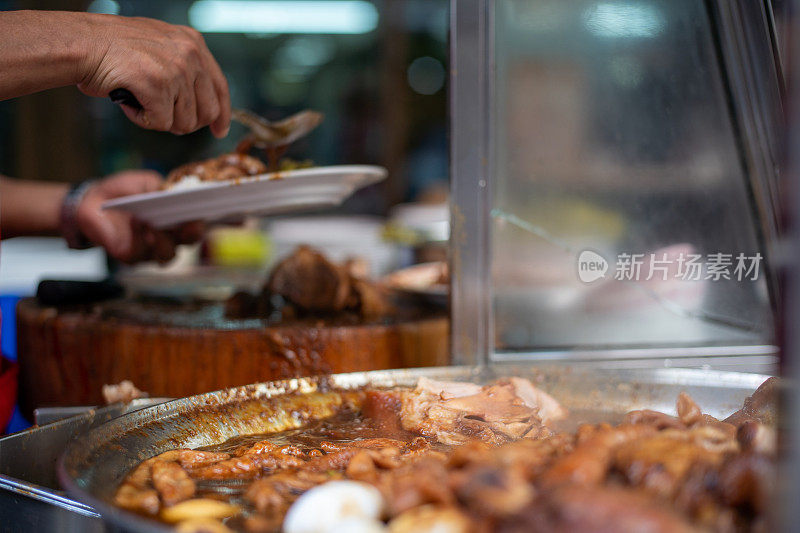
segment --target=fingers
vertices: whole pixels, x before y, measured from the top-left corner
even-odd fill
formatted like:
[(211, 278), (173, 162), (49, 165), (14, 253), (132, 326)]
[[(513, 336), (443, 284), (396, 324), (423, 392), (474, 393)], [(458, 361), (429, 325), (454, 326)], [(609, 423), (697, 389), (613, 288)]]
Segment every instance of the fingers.
[(113, 257), (125, 261), (132, 255), (134, 237), (134, 233), (127, 218), (116, 213), (106, 213), (92, 205), (82, 206), (78, 214), (81, 231), (90, 241), (103, 247)]
[(119, 224), (119, 229), (123, 231), (127, 227), (131, 235), (128, 249), (117, 250), (116, 255), (111, 249), (106, 248), (111, 256), (127, 264), (133, 264), (150, 259), (150, 247), (146, 240), (147, 230), (147, 226), (138, 220), (127, 217), (127, 219)]
[(212, 58), (213, 64), (212, 73), (212, 78), (220, 108), (219, 113), (216, 118), (210, 125), (210, 130), (215, 137), (220, 138), (227, 136), (230, 128), (231, 114), (231, 106), (228, 82), (218, 65)]
[(165, 82), (154, 75), (130, 82), (124, 86), (136, 96), (143, 108), (138, 110), (126, 105), (120, 106), (126, 117), (139, 127), (159, 131), (172, 131), (175, 115), (175, 109), (179, 87), (175, 83), (167, 87)]
[(149, 228), (145, 228), (143, 232), (144, 241), (147, 245), (150, 258), (154, 259), (161, 263), (169, 262), (175, 255), (176, 243), (168, 233), (163, 231), (159, 231)]
[(196, 114), (198, 124), (206, 125), (211, 124), (216, 120), (220, 113), (220, 106), (212, 80), (207, 74), (203, 73), (195, 82), (194, 87), (196, 99)]
[(146, 112), (145, 109), (136, 109), (126, 105), (120, 105), (120, 107), (127, 118), (132, 122), (138, 126), (145, 129), (151, 129), (151, 124)]
[(138, 111), (127, 106), (122, 106), (123, 112), (134, 123), (145, 128), (169, 132), (180, 135), (190, 133), (208, 125), (216, 138), (227, 135), (230, 123), (231, 107), (227, 81), (218, 65), (200, 37), (200, 43), (182, 48), (184, 56), (182, 60), (171, 62), (164, 70), (175, 69), (167, 87), (157, 89), (162, 80), (156, 79), (145, 80), (144, 85), (138, 92), (143, 95), (141, 102), (144, 108)]
[(131, 218), (129, 214), (117, 211), (104, 211), (101, 204), (112, 198), (151, 191), (159, 189), (162, 183), (160, 175), (150, 171), (136, 170), (121, 172), (101, 180), (88, 191), (80, 205), (77, 214), (79, 228), (90, 241), (104, 247), (111, 256), (125, 263), (132, 264), (140, 261), (155, 260), (164, 263), (175, 257), (176, 245), (193, 243), (203, 237), (204, 225), (200, 222), (189, 223), (170, 230), (157, 230), (141, 222)]
[(174, 134), (181, 135), (193, 132), (198, 128), (198, 111), (195, 93), (194, 82), (190, 88), (188, 83), (182, 84), (175, 101), (173, 116), (173, 124), (169, 131)]
[(136, 187), (140, 193), (145, 193), (160, 190), (163, 184), (163, 178), (161, 174), (152, 170), (135, 170), (133, 171), (128, 171), (119, 173), (120, 176), (129, 174), (137, 176), (138, 183)]
[(205, 230), (205, 226), (203, 222), (199, 221), (195, 221), (184, 224), (172, 231), (173, 238), (176, 244), (191, 244), (197, 242), (203, 237)]
[(220, 137), (227, 135), (230, 122), (230, 99), (227, 81), (219, 66), (207, 46), (201, 34), (192, 28), (178, 27), (188, 39), (179, 46), (183, 53), (183, 60), (173, 63), (183, 70), (184, 79), (193, 80), (188, 85), (181, 83), (175, 102), (171, 132), (179, 134), (188, 133), (208, 125), (215, 136)]
[(94, 242), (103, 246), (112, 257), (127, 264), (134, 264), (142, 261), (155, 260), (163, 264), (174, 258), (176, 251), (176, 242), (167, 232), (156, 230), (137, 220), (127, 217), (127, 220), (112, 221), (111, 230)]
[(231, 108), (229, 88), (228, 82), (219, 65), (211, 53), (199, 32), (195, 32), (202, 45), (205, 71), (208, 75), (211, 81), (216, 96), (216, 100), (218, 104), (218, 111), (209, 121), (211, 133), (218, 138), (225, 137), (228, 133), (230, 127), (231, 113)]
[(123, 196), (150, 192), (159, 190), (163, 183), (161, 175), (155, 171), (145, 170), (129, 170), (117, 173), (104, 179), (96, 185), (99, 194), (105, 199), (111, 199)]

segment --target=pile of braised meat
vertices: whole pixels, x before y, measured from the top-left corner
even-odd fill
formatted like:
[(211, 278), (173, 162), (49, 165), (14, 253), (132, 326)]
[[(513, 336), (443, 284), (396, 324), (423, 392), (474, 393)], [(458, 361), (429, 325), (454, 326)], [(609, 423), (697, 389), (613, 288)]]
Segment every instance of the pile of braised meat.
[(129, 474), (116, 493), (116, 505), (174, 523), (182, 531), (285, 531), (289, 533), (340, 531), (377, 532), (599, 531), (664, 532), (709, 530), (720, 531), (769, 531), (767, 511), (773, 495), (775, 456), (774, 414), (775, 382), (765, 382), (740, 411), (723, 421), (707, 416), (686, 393), (677, 399), (677, 417), (646, 410), (630, 412), (620, 424), (584, 424), (575, 431), (559, 431), (568, 413), (557, 401), (522, 378), (508, 378), (483, 386), (467, 383), (439, 382), (422, 378), (415, 389), (364, 389), (357, 405), (344, 408), (332, 418), (283, 434), (243, 437), (208, 450), (173, 450), (146, 461)]
[[(171, 189), (177, 186), (186, 187), (196, 186), (204, 182), (211, 182), (234, 181), (238, 179), (261, 175), (270, 172), (284, 172), (313, 167), (313, 163), (309, 160), (298, 161), (287, 158), (281, 158), (276, 162), (274, 167), (269, 166), (259, 159), (241, 152), (233, 152), (205, 160), (184, 164), (174, 169), (168, 174), (163, 186), (164, 189)], [(274, 175), (270, 179), (279, 179), (281, 175)]]
[(188, 163), (174, 169), (168, 174), (164, 184), (165, 188), (171, 188), (182, 182), (209, 182), (224, 181), (267, 173), (267, 167), (260, 159), (241, 153), (228, 153), (215, 158), (197, 162)]
[(331, 261), (321, 253), (308, 246), (300, 246), (290, 255), (279, 262), (273, 269), (260, 295), (254, 295), (244, 292), (237, 293), (226, 303), (226, 316), (233, 318), (243, 318), (255, 316), (266, 316), (278, 309), (286, 319), (296, 316), (323, 316), (349, 313), (363, 319), (376, 319), (391, 313), (392, 307), (385, 291), (368, 278), (368, 268), (359, 260), (350, 260), (340, 264)]

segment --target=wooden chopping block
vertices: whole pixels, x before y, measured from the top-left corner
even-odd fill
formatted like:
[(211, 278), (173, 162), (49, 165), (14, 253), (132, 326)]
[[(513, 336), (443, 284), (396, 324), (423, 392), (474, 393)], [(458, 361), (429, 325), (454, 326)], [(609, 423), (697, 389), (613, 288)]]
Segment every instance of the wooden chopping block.
[(292, 323), (254, 327), (228, 320), (213, 328), (180, 326), (178, 319), (151, 323), (141, 320), (134, 313), (108, 314), (96, 306), (65, 309), (40, 306), (35, 299), (24, 299), (17, 305), (18, 359), (20, 368), (19, 401), (24, 414), (30, 415), (35, 407), (102, 404), (101, 386), (128, 379), (152, 397), (182, 397), (229, 387), (277, 379), (321, 374), (449, 364), (449, 323), (444, 313), (430, 315), (424, 318), (399, 320), (387, 323), (350, 324)]

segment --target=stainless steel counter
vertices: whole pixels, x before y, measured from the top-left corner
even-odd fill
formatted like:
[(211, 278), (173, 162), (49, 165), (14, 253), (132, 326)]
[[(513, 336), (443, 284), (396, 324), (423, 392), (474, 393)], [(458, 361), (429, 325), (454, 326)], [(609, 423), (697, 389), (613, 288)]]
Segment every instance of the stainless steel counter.
[(128, 404), (117, 404), (100, 408), (72, 408), (46, 409), (37, 414), (37, 420), (41, 425), (0, 439), (0, 531), (48, 532), (59, 531), (101, 532), (110, 530), (93, 509), (64, 495), (57, 481), (55, 467), (57, 459), (71, 440), (89, 430), (120, 415), (166, 401), (164, 398), (134, 400)]

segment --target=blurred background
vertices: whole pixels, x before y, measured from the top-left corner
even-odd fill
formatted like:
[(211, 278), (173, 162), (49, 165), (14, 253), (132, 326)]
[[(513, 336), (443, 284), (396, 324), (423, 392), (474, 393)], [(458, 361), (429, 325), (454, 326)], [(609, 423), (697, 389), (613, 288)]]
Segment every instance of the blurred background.
[[(320, 165), (351, 164), (378, 164), (389, 169), (389, 179), (359, 193), (340, 208), (339, 214), (388, 215), (395, 204), (417, 200), (441, 202), (446, 198), (448, 171), (446, 120), (446, 63), (448, 0), (353, 0), (289, 1), (179, 0), (170, 2), (113, 0), (78, 1), (33, 0), (27, 1), (0, 1), (0, 9), (59, 9), (151, 17), (172, 23), (190, 25), (203, 32), (208, 45), (229, 80), (233, 106), (249, 109), (272, 120), (309, 108), (325, 113), (324, 123), (307, 138), (293, 145), (287, 156)], [(206, 129), (184, 137), (138, 129), (110, 101), (87, 97), (71, 86), (0, 103), (0, 173), (14, 177), (73, 182), (130, 168), (149, 168), (165, 174), (178, 165), (232, 150), (245, 131), (235, 123), (228, 138), (216, 141)], [(26, 259), (39, 252), (43, 241), (4, 242), (1, 291), (16, 289), (27, 292), (38, 273), (29, 271), (31, 263), (43, 264), (39, 258), (17, 268), (18, 250)], [(104, 269), (104, 259), (96, 252), (70, 253), (71, 262), (48, 260), (50, 274), (54, 262), (62, 265), (62, 273), (86, 272), (89, 267)]]
[[(431, 187), (447, 187), (446, 84), (447, 0), (322, 1), (314, 2), (271, 1), (181, 0), (166, 2), (144, 0), (32, 1), (0, 1), (0, 9), (67, 9), (150, 17), (199, 29), (229, 80), (233, 105), (252, 110), (272, 120), (309, 107), (324, 112), (327, 119), (313, 135), (292, 147), (289, 157), (309, 158), (319, 165), (347, 163), (381, 164), (390, 170), (390, 180), (354, 199), (343, 209), (384, 215), (393, 204), (415, 198)], [(7, 175), (36, 179), (78, 180), (127, 168), (147, 167), (165, 173), (179, 164), (232, 150), (244, 130), (235, 124), (228, 138), (217, 142), (206, 130), (182, 137), (140, 130), (128, 122), (117, 108), (108, 101), (86, 97), (74, 88), (66, 88), (0, 103), (0, 169)]]
[[(150, 17), (199, 29), (229, 81), (233, 106), (247, 109), (274, 120), (308, 108), (325, 113), (324, 123), (308, 137), (292, 146), (287, 156), (319, 165), (376, 164), (388, 168), (388, 180), (360, 191), (335, 212), (325, 212), (327, 232), (320, 232), (318, 218), (252, 221), (243, 228), (218, 230), (201, 247), (183, 251), (168, 271), (179, 275), (199, 264), (230, 267), (246, 274), (233, 277), (235, 284), (261, 284), (269, 263), (299, 242), (313, 243), (338, 259), (351, 253), (355, 241), (371, 261), (376, 276), (412, 260), (395, 246), (387, 244), (388, 233), (408, 242), (408, 232), (387, 230), (387, 216), (413, 223), (421, 216), (425, 225), (431, 217), (446, 241), (448, 160), (446, 101), (448, 0), (321, 0), (317, 1), (137, 0), (48, 0), (0, 1), (0, 10), (33, 9), (68, 10)], [(207, 129), (183, 137), (138, 129), (109, 100), (85, 97), (75, 86), (0, 102), (0, 174), (20, 178), (74, 182), (131, 168), (150, 168), (165, 174), (178, 165), (231, 151), (244, 133), (244, 127), (234, 124), (227, 139), (215, 140)], [(16, 354), (14, 307), (18, 298), (34, 294), (39, 279), (103, 279), (115, 265), (108, 265), (102, 250), (71, 251), (58, 238), (25, 238), (3, 240), (0, 264), (0, 295), (3, 353), (13, 361)], [(147, 266), (121, 274), (129, 276), (130, 285), (151, 285), (159, 267)], [(194, 282), (220, 281), (217, 270), (205, 278), (195, 275)], [(414, 205), (394, 206), (422, 201), (421, 211)], [(270, 238), (276, 233), (284, 237), (280, 243)]]

